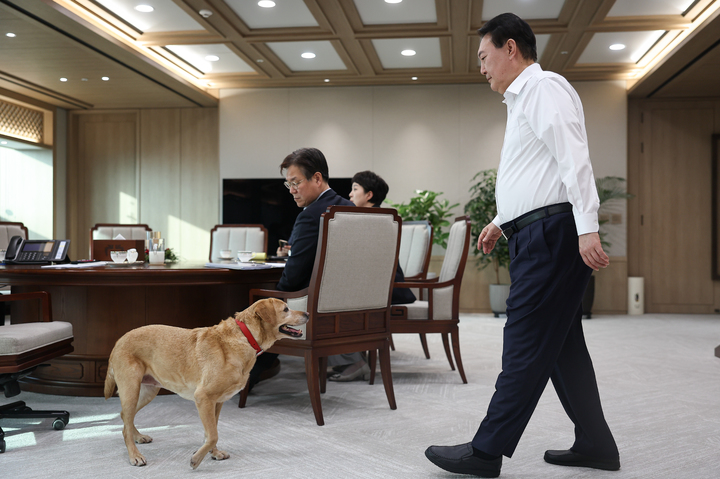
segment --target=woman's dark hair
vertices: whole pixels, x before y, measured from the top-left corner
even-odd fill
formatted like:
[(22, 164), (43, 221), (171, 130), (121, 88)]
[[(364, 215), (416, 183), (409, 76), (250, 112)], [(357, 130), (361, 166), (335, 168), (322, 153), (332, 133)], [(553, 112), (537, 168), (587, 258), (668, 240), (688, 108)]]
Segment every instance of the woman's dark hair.
[(378, 175), (371, 171), (363, 171), (354, 175), (352, 179), (352, 183), (356, 183), (362, 187), (366, 192), (372, 192), (373, 195), (370, 201), (374, 206), (380, 206), (385, 199), (389, 189), (388, 184)]
[(493, 45), (497, 48), (503, 47), (509, 39), (513, 39), (517, 45), (522, 57), (537, 62), (537, 52), (535, 36), (530, 26), (523, 20), (516, 15), (511, 13), (503, 13), (493, 18), (484, 24), (478, 31), (481, 38), (490, 33)]
[(325, 157), (321, 151), (315, 148), (301, 148), (288, 155), (283, 161), (280, 166), (280, 172), (292, 166), (296, 166), (300, 169), (307, 179), (310, 179), (315, 173), (320, 172), (324, 181), (327, 182), (329, 179), (328, 165)]

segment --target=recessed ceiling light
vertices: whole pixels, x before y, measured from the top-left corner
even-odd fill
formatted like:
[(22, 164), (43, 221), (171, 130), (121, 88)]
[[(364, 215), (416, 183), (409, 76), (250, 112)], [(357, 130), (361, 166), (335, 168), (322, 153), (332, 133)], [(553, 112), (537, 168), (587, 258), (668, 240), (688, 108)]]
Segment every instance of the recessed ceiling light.
[(331, 80), (327, 79), (324, 79), (324, 82), (328, 82)]
[(415, 77), (411, 77), (411, 80), (415, 81), (418, 80), (418, 77), (414, 76)]
[(100, 79), (103, 81), (109, 81), (110, 79), (109, 77), (105, 76), (104, 76)]
[(81, 78), (81, 81), (86, 82), (89, 80), (86, 78)]
[(206, 57), (205, 55), (205, 60), (212, 62), (220, 61), (219, 60), (220, 58), (216, 55), (207, 55)]
[(257, 59), (256, 62), (258, 63), (262, 63), (265, 61), (262, 59)]
[(137, 11), (145, 13), (149, 13), (154, 11), (154, 8), (149, 5), (141, 4), (134, 7)]
[(5, 34), (7, 35), (5, 36), (12, 38), (16, 37), (16, 34), (11, 32), (9, 32)]
[(416, 51), (409, 49), (405, 49), (407, 50), (404, 50), (400, 53), (404, 56), (412, 56), (416, 55)]
[(400, 3), (403, 1), (401, 0), (385, 0), (385, 3), (391, 4), (395, 4)]
[(626, 47), (626, 45), (622, 44), (614, 44), (609, 46), (609, 49), (616, 51), (625, 49)]
[(311, 52), (306, 52), (301, 54), (301, 57), (307, 59), (312, 59), (316, 57), (316, 54), (315, 54)]
[(67, 82), (68, 80), (67, 78), (63, 77), (61, 77), (60, 80), (62, 82)]
[(262, 7), (263, 8), (271, 8), (276, 6), (275, 2), (270, 0), (262, 0), (258, 2), (258, 6)]

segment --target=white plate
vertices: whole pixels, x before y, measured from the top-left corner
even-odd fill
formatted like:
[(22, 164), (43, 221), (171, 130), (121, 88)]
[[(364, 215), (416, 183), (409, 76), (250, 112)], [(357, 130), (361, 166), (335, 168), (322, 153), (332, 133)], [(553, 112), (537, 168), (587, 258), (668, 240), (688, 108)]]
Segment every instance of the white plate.
[(116, 263), (112, 261), (106, 261), (105, 264), (106, 266), (121, 267), (139, 266), (144, 264), (144, 261), (136, 261), (132, 263), (122, 262), (124, 263)]

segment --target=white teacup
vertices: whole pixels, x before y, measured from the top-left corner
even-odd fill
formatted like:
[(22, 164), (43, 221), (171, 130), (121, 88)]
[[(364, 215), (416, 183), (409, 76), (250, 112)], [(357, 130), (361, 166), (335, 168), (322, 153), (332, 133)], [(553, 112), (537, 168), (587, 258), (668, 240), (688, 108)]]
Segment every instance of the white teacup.
[(111, 251), (110, 255), (114, 263), (122, 263), (126, 260), (127, 256), (127, 251)]
[(251, 251), (239, 251), (237, 255), (238, 260), (241, 262), (247, 262), (251, 260), (253, 256), (253, 252)]
[(127, 251), (127, 260), (129, 263), (133, 263), (137, 261), (138, 255), (138, 253), (136, 249), (132, 248)]
[(220, 251), (220, 257), (223, 259), (231, 259), (233, 256), (233, 251), (229, 249), (225, 249)]

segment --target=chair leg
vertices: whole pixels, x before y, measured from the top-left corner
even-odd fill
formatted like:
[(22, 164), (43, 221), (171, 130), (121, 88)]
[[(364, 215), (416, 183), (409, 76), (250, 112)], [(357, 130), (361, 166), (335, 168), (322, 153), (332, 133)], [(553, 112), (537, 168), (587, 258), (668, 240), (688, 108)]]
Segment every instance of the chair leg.
[(449, 341), (447, 333), (442, 333), (442, 337), (443, 343), (447, 358), (449, 362), (451, 369), (451, 370), (455, 370), (455, 367), (452, 358)]
[(323, 394), (326, 392), (327, 378), (327, 371), (328, 357), (321, 357), (319, 360), (319, 373), (320, 389), (320, 393)]
[(324, 425), (320, 395), (319, 370), (320, 362), (320, 358), (310, 351), (305, 354), (305, 364), (308, 387), (310, 398), (317, 424), (320, 426)]
[[(248, 383), (247, 382), (241, 391), (240, 391), (238, 407), (240, 408), (244, 408), (245, 407), (249, 391)], [(249, 378), (248, 381), (249, 383)]]
[(426, 335), (425, 333), (419, 333), (420, 339), (422, 346), (426, 359), (430, 359), (430, 355), (427, 342)]
[(381, 373), (386, 393), (391, 410), (397, 409), (394, 393), (392, 379), (390, 361), (389, 341), (384, 343), (383, 347), (380, 350), (380, 355)]
[(452, 341), (454, 355), (458, 370), (464, 384), (467, 384), (467, 381), (462, 363), (460, 352), (459, 335), (459, 329), (456, 325), (451, 333), (451, 337)]
[(390, 337), (390, 347), (392, 351), (395, 351), (395, 348), (393, 338), (391, 334)]
[(377, 350), (371, 350), (367, 352), (368, 362), (370, 369), (370, 377), (369, 384), (372, 385), (374, 384), (375, 374), (376, 374), (377, 356)]

